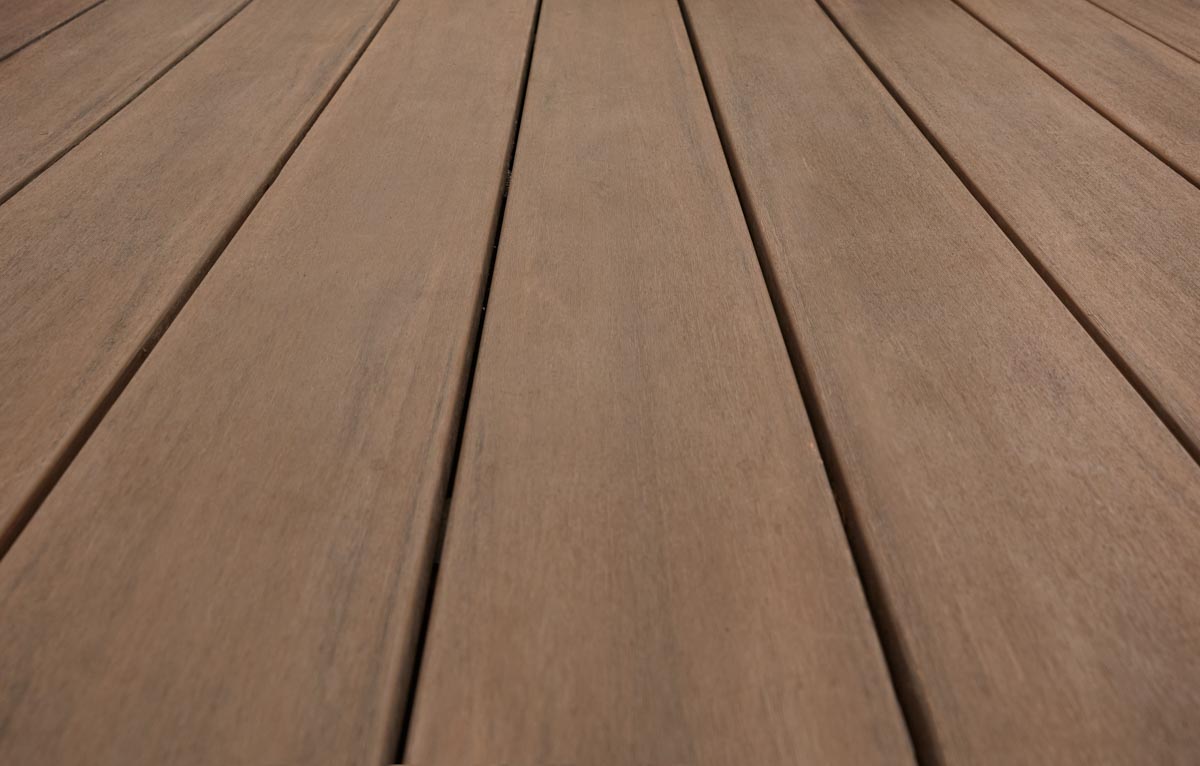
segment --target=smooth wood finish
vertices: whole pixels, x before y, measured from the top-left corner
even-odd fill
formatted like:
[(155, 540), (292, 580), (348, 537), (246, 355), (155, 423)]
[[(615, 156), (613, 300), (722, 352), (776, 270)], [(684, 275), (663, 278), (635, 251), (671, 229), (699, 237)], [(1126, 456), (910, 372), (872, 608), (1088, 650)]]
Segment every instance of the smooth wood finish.
[(1200, 233), (1200, 192), (960, 9), (945, 1), (867, 3), (856, 0), (830, 0), (829, 7), (949, 156), (1127, 366), (1199, 455), (1200, 435), (1200, 273), (1195, 265)]
[(407, 756), (415, 764), (514, 763), (910, 763), (909, 744), (788, 359), (718, 141), (675, 0), (548, 1), (544, 4), (437, 589)]
[(445, 481), (494, 222), (534, 9), (532, 2), (404, 0), (247, 222), (0, 566), (0, 763), (28, 766), (73, 763), (128, 766), (163, 764), (356, 766), (390, 763)]
[(0, 535), (0, 548), (49, 473), (208, 262), (218, 253), (237, 224), (391, 5), (391, 0), (354, 0), (333, 4), (319, 0), (264, 0), (251, 5), (146, 92), (0, 208), (0, 386)]
[(956, 0), (1108, 117), (1196, 183), (1200, 185), (1200, 64), (1085, 0)]
[[(906, 699), (926, 762), (952, 764), (1188, 763), (1200, 756), (1196, 714), (1200, 701), (1200, 595), (1194, 585), (1200, 569), (1200, 470), (923, 138), (816, 5), (779, 0), (727, 4), (716, 0), (687, 0), (698, 47), (758, 231), (828, 431), (850, 509), (891, 618), (896, 649), (914, 684)], [(844, 16), (879, 27), (898, 17), (885, 36), (915, 60), (943, 55), (937, 14), (913, 10), (933, 4), (863, 2), (838, 4)], [(990, 50), (964, 33), (965, 42), (986, 67)], [(955, 73), (967, 83), (976, 70), (962, 62)], [(993, 153), (993, 162), (1009, 165), (1014, 158)], [(947, 11), (975, 23), (947, 2)]]
[(194, 0), (110, 0), (42, 41), (22, 51), (0, 65), (0, 141), (0, 200), (4, 200), (20, 185), (48, 165), (125, 104), (243, 6), (248, 0), (214, 0), (198, 3)]
[(1092, 0), (1092, 2), (1194, 59), (1200, 62), (1200, 5), (1193, 0)]
[(0, 0), (0, 59), (10, 55), (24, 46), (53, 31), (58, 27), (99, 4), (105, 0)]

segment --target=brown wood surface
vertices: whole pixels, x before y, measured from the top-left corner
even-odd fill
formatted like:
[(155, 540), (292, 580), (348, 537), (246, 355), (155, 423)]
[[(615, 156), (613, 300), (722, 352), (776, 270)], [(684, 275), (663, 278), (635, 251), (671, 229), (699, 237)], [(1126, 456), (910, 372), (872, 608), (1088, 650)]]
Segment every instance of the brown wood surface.
[(1196, 183), (1200, 185), (1200, 64), (1085, 0), (956, 0), (1094, 107)]
[(676, 2), (545, 0), (502, 233), (414, 713), (408, 760), (417, 764), (512, 763), (910, 763), (909, 744), (793, 374), (709, 113)]
[(1117, 356), (1187, 442), (1200, 454), (1200, 271), (1195, 266), (1200, 233), (1200, 192), (960, 9), (946, 2), (862, 2), (858, 0), (829, 0), (830, 9), (941, 146)]
[[(1200, 757), (1196, 713), (1200, 700), (1200, 594), (1194, 586), (1200, 570), (1200, 470), (952, 173), (815, 4), (774, 0), (728, 5), (717, 0), (686, 0), (698, 46), (758, 233), (828, 431), (844, 492), (894, 628), (893, 646), (913, 684), (905, 698), (925, 762), (946, 764), (1189, 763)], [(901, 17), (886, 34), (914, 60), (939, 56), (942, 27), (928, 4), (863, 2), (836, 4), (863, 27)], [(985, 67), (988, 46), (961, 33)], [(955, 72), (967, 84), (975, 70), (964, 62)], [(973, 22), (947, 2), (946, 11)], [(1013, 162), (992, 150), (994, 163)]]
[(392, 0), (354, 0), (333, 4), (319, 0), (265, 0), (252, 4), (158, 82), (0, 208), (0, 393), (5, 405), (0, 412), (0, 548), (57, 463), (193, 281), (224, 244), (235, 226), (388, 10)]
[[(531, 27), (534, 2), (404, 0), (286, 167), (0, 566), (0, 764), (324, 766), (390, 763), (446, 473)], [(308, 40), (323, 34), (311, 26), (291, 33)]]
[(1200, 5), (1193, 0), (1092, 0), (1092, 2), (1194, 59), (1200, 62)]
[(52, 31), (105, 0), (0, 0), (0, 60)]
[(25, 49), (0, 64), (0, 158), (0, 200), (4, 200), (18, 187), (93, 130), (241, 8), (248, 0), (214, 0), (198, 3), (193, 0), (110, 0), (40, 42)]

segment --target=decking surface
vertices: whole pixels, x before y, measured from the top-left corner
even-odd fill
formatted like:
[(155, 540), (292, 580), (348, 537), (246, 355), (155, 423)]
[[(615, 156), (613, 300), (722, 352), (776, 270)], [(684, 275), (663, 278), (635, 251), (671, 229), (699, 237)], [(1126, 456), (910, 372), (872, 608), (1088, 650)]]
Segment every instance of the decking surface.
[(947, 764), (1190, 764), (1200, 760), (1200, 5), (1181, 0), (0, 0), (0, 763), (39, 766), (560, 763)]

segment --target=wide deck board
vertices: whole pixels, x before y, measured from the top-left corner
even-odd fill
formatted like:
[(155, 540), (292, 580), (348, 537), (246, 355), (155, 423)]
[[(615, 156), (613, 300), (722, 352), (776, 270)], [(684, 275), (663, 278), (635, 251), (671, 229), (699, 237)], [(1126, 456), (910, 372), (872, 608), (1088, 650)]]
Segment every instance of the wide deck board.
[(438, 582), (408, 750), (411, 763), (901, 763), (910, 761), (909, 744), (787, 356), (707, 106), (676, 2), (546, 0), (544, 4)]
[(391, 762), (457, 419), (534, 12), (534, 2), (404, 0), (274, 184), (0, 566), (0, 712), (0, 762), (8, 764), (382, 764)]
[(21, 48), (44, 36), (98, 5), (105, 0), (0, 0), (0, 59), (5, 58)]
[(0, 64), (0, 157), (0, 201), (8, 197), (12, 192), (93, 130), (233, 15), (248, 0), (214, 0), (198, 3), (193, 0), (109, 0), (40, 42), (25, 49)]
[(354, 0), (333, 4), (319, 0), (262, 0), (252, 4), (158, 82), (0, 208), (0, 359), (0, 387), (7, 401), (0, 411), (0, 476), (0, 549), (81, 433), (246, 213), (388, 10), (392, 0)]
[[(913, 682), (906, 700), (924, 754), (937, 763), (1095, 763), (1186, 762), (1200, 754), (1194, 713), (1200, 703), (1200, 598), (1192, 584), (1200, 566), (1200, 469), (971, 196), (815, 5), (766, 0), (733, 9), (715, 0), (687, 0), (700, 52), (754, 221), (824, 422), (850, 510), (895, 632), (893, 649)], [(940, 59), (949, 22), (913, 4), (864, 2), (833, 4), (873, 46), (906, 51), (903, 64), (887, 58), (886, 67), (913, 77)], [(957, 32), (980, 64), (956, 61), (955, 77), (924, 88), (944, 92), (995, 62), (985, 41)], [(1020, 152), (981, 147), (997, 165), (1011, 166)], [(950, 4), (946, 13), (983, 29)], [(1021, 125), (1015, 108), (1006, 125)]]
[(956, 0), (1093, 106), (1194, 182), (1200, 185), (1200, 64), (1085, 0)]
[(1097, 5), (1102, 7), (1131, 24), (1200, 62), (1200, 6), (1192, 0), (1091, 0)]
[(964, 12), (947, 2), (865, 4), (857, 0), (828, 0), (830, 9), (923, 125), (1099, 337), (1108, 345), (1173, 428), (1200, 454), (1200, 288), (1200, 272), (1194, 265), (1200, 234), (1200, 192)]

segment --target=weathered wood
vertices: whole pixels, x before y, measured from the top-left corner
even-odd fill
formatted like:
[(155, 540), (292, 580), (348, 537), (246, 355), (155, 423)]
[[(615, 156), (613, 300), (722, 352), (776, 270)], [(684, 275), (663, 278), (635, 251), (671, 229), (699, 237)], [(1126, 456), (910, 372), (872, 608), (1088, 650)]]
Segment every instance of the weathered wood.
[[(0, 764), (134, 766), (167, 764), (360, 766), (390, 762), (453, 439), (534, 10), (534, 2), (403, 0), (229, 247), (0, 565)], [(321, 39), (322, 28), (308, 25), (291, 31), (296, 39)], [(321, 2), (336, 11), (327, 26), (355, 8)], [(355, 26), (367, 29), (372, 15), (360, 15)]]
[(1194, 182), (1200, 185), (1200, 64), (1085, 0), (956, 0), (1093, 106)]
[(105, 0), (0, 0), (0, 60), (45, 35), (99, 4)]
[(510, 763), (902, 763), (911, 761), (909, 744), (787, 356), (709, 113), (676, 1), (553, 1), (544, 5), (462, 451), (407, 755), (417, 764)]
[[(983, 210), (815, 5), (774, 0), (731, 5), (714, 0), (687, 0), (699, 51), (758, 234), (810, 378), (848, 508), (891, 626), (892, 649), (911, 682), (905, 700), (920, 748), (931, 763), (1188, 763), (1200, 754), (1194, 711), (1200, 703), (1200, 594), (1193, 585), (1200, 568), (1200, 470)], [(926, 76), (924, 91), (939, 99), (937, 118), (976, 135), (973, 151), (999, 169), (1036, 165), (1041, 173), (1057, 173), (1054, 160), (1000, 149), (997, 136), (1021, 136), (1025, 130), (1023, 102), (989, 112), (1013, 92), (1039, 93), (1037, 83), (1001, 62), (1018, 55), (951, 4), (863, 2), (832, 3), (869, 52), (894, 50), (880, 64), (900, 80)], [(1049, 88), (1062, 89), (1021, 59)]]
[(0, 157), (0, 201), (57, 158), (135, 96), (241, 8), (248, 0), (215, 0), (198, 4), (195, 0), (109, 0), (45, 40), (22, 51), (0, 65)]
[(1126, 21), (1200, 62), (1200, 6), (1191, 0), (1092, 0), (1095, 4), (1108, 10)]
[(390, 7), (392, 0), (354, 0), (333, 4), (319, 0), (264, 0), (252, 4), (158, 82), (0, 208), (0, 388), (0, 551), (64, 457), (141, 353), (221, 248)]

